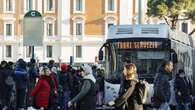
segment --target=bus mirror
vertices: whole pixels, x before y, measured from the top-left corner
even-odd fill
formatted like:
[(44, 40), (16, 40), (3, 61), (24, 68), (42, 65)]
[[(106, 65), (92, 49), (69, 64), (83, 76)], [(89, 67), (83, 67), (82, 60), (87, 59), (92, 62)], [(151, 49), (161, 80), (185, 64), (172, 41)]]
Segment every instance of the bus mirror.
[(103, 51), (101, 49), (99, 52), (99, 60), (103, 60)]

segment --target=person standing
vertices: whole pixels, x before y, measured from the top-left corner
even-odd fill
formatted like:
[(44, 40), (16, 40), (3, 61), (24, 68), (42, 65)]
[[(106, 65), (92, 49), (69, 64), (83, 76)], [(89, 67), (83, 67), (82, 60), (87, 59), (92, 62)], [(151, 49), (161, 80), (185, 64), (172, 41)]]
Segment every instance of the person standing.
[(83, 78), (82, 82), (82, 86), (81, 90), (73, 99), (68, 102), (68, 106), (70, 107), (75, 103), (77, 103), (77, 110), (95, 110), (96, 108), (96, 93), (95, 84), (96, 80), (93, 75), (92, 72), (92, 70), (90, 66), (89, 65), (85, 65), (83, 66), (82, 67), (83, 71), (82, 69), (81, 75)]
[(185, 75), (185, 73), (183, 69), (180, 69), (177, 76), (176, 77), (174, 84), (175, 95), (176, 97), (175, 96), (177, 103), (176, 110), (182, 110), (182, 104), (184, 104), (184, 106), (185, 110), (190, 110), (189, 106), (192, 99), (192, 85), (190, 81)]
[(158, 100), (159, 104), (160, 102), (160, 107), (158, 108), (154, 108), (154, 110), (170, 110), (168, 102), (169, 102), (170, 98), (170, 89), (169, 76), (171, 73), (173, 68), (173, 64), (172, 61), (164, 61), (156, 76), (154, 80), (154, 93), (153, 97)]
[(124, 103), (125, 105), (125, 110), (143, 110), (143, 106), (142, 104), (138, 104), (135, 96), (136, 96), (135, 88), (138, 81), (137, 69), (135, 65), (132, 63), (124, 65), (124, 70), (123, 72), (125, 76), (124, 85), (124, 93), (120, 96), (114, 101), (110, 101), (109, 104), (110, 106), (115, 105), (117, 107), (121, 107)]
[(59, 74), (59, 84), (62, 88), (63, 89), (62, 98), (63, 98), (61, 104), (60, 104), (62, 108), (61, 110), (68, 110), (67, 106), (68, 108), (67, 104), (70, 99), (70, 95), (73, 88), (73, 80), (72, 76), (70, 72), (67, 72), (68, 68), (68, 66), (64, 64), (61, 64), (61, 70)]
[(27, 86), (28, 80), (29, 79), (27, 74), (27, 70), (26, 68), (27, 64), (23, 59), (19, 59), (17, 62), (16, 69), (15, 67), (14, 74), (14, 78), (16, 85), (16, 108), (19, 110), (24, 110), (25, 106), (26, 108), (25, 103), (25, 99)]
[[(29, 64), (29, 68), (28, 72), (29, 76), (28, 91), (28, 97), (29, 97), (30, 92), (32, 91), (35, 86), (36, 82), (36, 79), (39, 78), (39, 71), (36, 67), (35, 64), (36, 66), (36, 60), (35, 59), (31, 59)], [(32, 106), (32, 103), (29, 99), (29, 98), (27, 98), (27, 104), (28, 106)]]

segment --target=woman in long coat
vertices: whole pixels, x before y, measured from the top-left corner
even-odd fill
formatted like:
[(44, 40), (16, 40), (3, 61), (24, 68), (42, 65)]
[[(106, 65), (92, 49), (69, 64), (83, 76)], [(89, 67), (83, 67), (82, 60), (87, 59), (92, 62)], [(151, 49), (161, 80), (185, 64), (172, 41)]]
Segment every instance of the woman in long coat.
[(30, 98), (33, 98), (34, 94), (36, 98), (35, 97), (36, 102), (35, 104), (37, 108), (39, 108), (43, 107), (45, 109), (51, 109), (53, 103), (52, 102), (54, 101), (52, 101), (54, 97), (55, 94), (57, 94), (57, 91), (55, 83), (53, 76), (50, 71), (49, 68), (43, 68), (43, 75), (41, 75), (35, 87), (31, 93), (30, 96)]
[(137, 69), (135, 65), (133, 63), (129, 63), (131, 64), (128, 64), (124, 66), (124, 70), (123, 72), (125, 76), (124, 87), (125, 91), (122, 96), (121, 96), (114, 101), (110, 101), (109, 104), (110, 105), (116, 105), (114, 106), (119, 107), (123, 104), (125, 104), (125, 110), (143, 110), (143, 106), (142, 104), (138, 104), (135, 95), (136, 97), (135, 90), (134, 92), (136, 84), (138, 81)]
[(83, 78), (82, 82), (82, 86), (81, 90), (73, 99), (68, 102), (68, 105), (69, 107), (73, 105), (71, 104), (77, 103), (77, 110), (96, 110), (96, 94), (95, 83), (96, 81), (92, 73), (92, 70), (90, 66), (89, 65), (85, 65), (81, 68), (83, 69), (81, 73), (81, 75)]

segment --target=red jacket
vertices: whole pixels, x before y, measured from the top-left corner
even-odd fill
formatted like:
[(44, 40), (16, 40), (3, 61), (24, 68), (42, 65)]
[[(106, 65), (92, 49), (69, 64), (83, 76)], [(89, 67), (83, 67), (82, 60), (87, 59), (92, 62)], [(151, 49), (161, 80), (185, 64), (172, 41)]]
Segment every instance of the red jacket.
[[(38, 107), (42, 107), (46, 108), (48, 107), (50, 92), (50, 86), (48, 82), (49, 79), (45, 76), (43, 75), (41, 75), (35, 87), (32, 91), (30, 95), (31, 99), (36, 93), (36, 106)], [(50, 74), (50, 76), (55, 86), (54, 90), (57, 92), (56, 86), (55, 83), (53, 76), (53, 74)]]

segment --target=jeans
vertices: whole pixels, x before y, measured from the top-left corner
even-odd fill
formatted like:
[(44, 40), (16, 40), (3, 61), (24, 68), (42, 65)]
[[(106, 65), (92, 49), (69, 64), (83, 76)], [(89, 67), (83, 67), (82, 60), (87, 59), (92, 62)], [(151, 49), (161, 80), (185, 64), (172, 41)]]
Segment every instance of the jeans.
[(165, 103), (162, 103), (160, 107), (161, 108), (155, 108), (152, 110), (170, 110), (169, 105), (166, 101)]
[[(189, 107), (190, 103), (184, 103), (184, 109), (186, 110), (190, 110)], [(176, 109), (177, 110), (182, 110), (182, 104), (177, 104)]]

